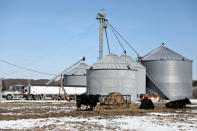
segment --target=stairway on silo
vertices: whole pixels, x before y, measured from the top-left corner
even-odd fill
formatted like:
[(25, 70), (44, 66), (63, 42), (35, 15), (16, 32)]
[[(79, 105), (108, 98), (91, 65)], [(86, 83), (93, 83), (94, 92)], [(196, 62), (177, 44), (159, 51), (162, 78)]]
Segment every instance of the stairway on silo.
[(162, 99), (166, 99), (169, 100), (169, 99), (159, 88), (158, 84), (157, 83), (153, 78), (147, 71), (146, 74), (147, 79), (148, 77), (147, 81), (148, 79), (147, 83), (149, 81), (151, 84), (152, 85), (147, 87), (149, 88), (158, 94), (160, 98), (161, 96)]

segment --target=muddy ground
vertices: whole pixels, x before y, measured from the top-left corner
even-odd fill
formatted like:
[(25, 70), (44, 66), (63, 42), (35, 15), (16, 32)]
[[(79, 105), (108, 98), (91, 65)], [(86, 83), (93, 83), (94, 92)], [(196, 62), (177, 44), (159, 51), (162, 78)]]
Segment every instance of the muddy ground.
[(39, 131), (46, 130), (63, 131), (67, 130), (71, 131), (76, 130), (84, 131), (89, 130), (102, 130), (135, 131), (152, 131), (165, 130), (172, 131), (177, 130), (186, 131), (192, 131), (197, 130), (197, 100), (191, 105), (186, 108), (182, 109), (168, 109), (164, 107), (165, 102), (154, 103), (155, 105), (155, 109), (149, 110), (138, 109), (139, 103), (132, 104), (126, 107), (119, 109), (104, 109), (107, 107), (100, 106), (98, 105), (95, 110), (91, 111), (86, 111), (84, 105), (81, 111), (77, 111), (76, 104), (73, 102), (69, 103), (65, 101), (35, 101), (17, 100), (14, 101), (5, 101), (0, 104), (0, 130), (41, 130)]
[(197, 107), (197, 106), (188, 106), (187, 108), (179, 109), (169, 109), (165, 108), (164, 103), (155, 104), (155, 109), (147, 110), (139, 109), (139, 104), (135, 104), (135, 105), (132, 104), (127, 107), (119, 109), (106, 109), (102, 108), (98, 105), (95, 110), (91, 111), (86, 111), (84, 106), (81, 111), (77, 111), (75, 103), (59, 102), (30, 102), (26, 101), (28, 102), (10, 102), (0, 103), (0, 120), (10, 120), (27, 119), (48, 118), (53, 118), (69, 116), (74, 117), (80, 117), (78, 116), (84, 117), (88, 117), (101, 116), (105, 118), (108, 118), (120, 115), (129, 116), (143, 116), (148, 113), (156, 112), (163, 113), (173, 113), (191, 115), (196, 115)]

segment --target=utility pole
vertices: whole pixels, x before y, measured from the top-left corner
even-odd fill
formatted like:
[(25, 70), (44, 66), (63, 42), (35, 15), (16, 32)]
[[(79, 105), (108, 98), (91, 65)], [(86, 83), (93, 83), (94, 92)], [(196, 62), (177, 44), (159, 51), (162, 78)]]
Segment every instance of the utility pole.
[(0, 102), (1, 104), (2, 94), (2, 87), (3, 89), (2, 84), (3, 86), (2, 81), (3, 79), (0, 78)]
[(103, 31), (106, 26), (105, 23), (106, 19), (107, 21), (106, 16), (104, 12), (103, 13), (104, 9), (101, 9), (101, 12), (97, 13), (97, 15), (96, 19), (99, 20), (99, 60), (103, 58)]

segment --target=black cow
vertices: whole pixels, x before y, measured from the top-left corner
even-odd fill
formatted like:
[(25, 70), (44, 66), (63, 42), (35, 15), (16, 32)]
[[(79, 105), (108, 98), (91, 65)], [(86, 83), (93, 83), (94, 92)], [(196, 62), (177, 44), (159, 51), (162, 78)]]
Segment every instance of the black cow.
[(89, 95), (81, 94), (83, 95), (78, 95), (76, 98), (76, 104), (78, 111), (80, 109), (82, 104), (87, 106), (86, 109), (87, 111), (88, 107), (89, 106), (90, 106), (90, 110), (93, 110), (97, 104), (98, 101), (99, 103), (99, 99), (100, 95)]
[(187, 104), (191, 104), (190, 100), (187, 98), (179, 100), (171, 101), (165, 104), (166, 108), (185, 108), (186, 103)]
[(140, 107), (138, 108), (142, 109), (146, 109), (146, 110), (150, 109), (154, 109), (154, 105), (152, 101), (153, 100), (147, 99), (149, 98), (144, 98), (141, 102)]

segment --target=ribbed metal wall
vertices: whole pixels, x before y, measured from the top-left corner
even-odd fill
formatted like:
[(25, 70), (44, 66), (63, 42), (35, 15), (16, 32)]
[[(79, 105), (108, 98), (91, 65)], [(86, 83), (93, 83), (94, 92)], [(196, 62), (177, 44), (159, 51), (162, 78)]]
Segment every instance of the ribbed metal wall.
[(129, 66), (136, 70), (136, 82), (137, 94), (145, 94), (146, 92), (146, 68), (140, 63), (133, 59), (132, 58), (131, 56), (127, 55), (124, 55), (120, 56), (120, 58), (121, 59), (123, 63), (128, 63)]
[(86, 74), (87, 76), (87, 71), (85, 70), (89, 69), (89, 66), (85, 63), (80, 63), (78, 66), (66, 74), (65, 73), (63, 81), (64, 85), (65, 86), (87, 86), (87, 78)]
[[(153, 88), (153, 83), (155, 82), (158, 87), (163, 93), (166, 96), (170, 99), (180, 99), (185, 97), (192, 98), (192, 61), (182, 56), (163, 46), (161, 46), (161, 47), (153, 51), (143, 58), (146, 59), (142, 61), (142, 64), (146, 67), (147, 73), (154, 81), (154, 82), (149, 79), (147, 81), (147, 93), (152, 93), (156, 91)], [(162, 58), (158, 58), (161, 57), (162, 55)]]
[(197, 98), (197, 86), (195, 86), (192, 88), (193, 98)]
[(132, 101), (136, 101), (137, 97), (137, 89), (135, 85), (136, 85), (136, 76), (135, 71), (123, 70), (88, 70), (87, 81), (88, 79), (88, 93), (91, 94), (96, 94), (107, 95), (112, 92), (119, 92), (124, 95), (131, 95), (132, 99)]
[(123, 95), (131, 95), (131, 100), (136, 102), (137, 98), (136, 78), (136, 70), (130, 69), (127, 68), (128, 64), (122, 63), (121, 62), (120, 57), (114, 54), (109, 54), (109, 55), (100, 60), (96, 63), (91, 66), (93, 67), (88, 70), (87, 71), (87, 80), (88, 90), (88, 94), (94, 94), (107, 95), (112, 92), (119, 92)]
[(64, 86), (87, 86), (87, 78), (86, 80), (87, 76), (85, 75), (64, 75)]

